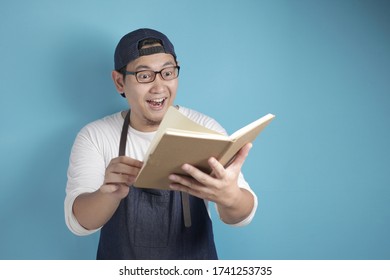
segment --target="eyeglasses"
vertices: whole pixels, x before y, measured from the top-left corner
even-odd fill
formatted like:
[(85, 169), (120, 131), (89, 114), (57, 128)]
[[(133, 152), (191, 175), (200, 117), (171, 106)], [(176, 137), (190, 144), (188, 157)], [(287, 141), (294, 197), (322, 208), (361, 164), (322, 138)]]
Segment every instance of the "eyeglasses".
[(179, 76), (179, 72), (180, 68), (179, 66), (175, 66), (173, 67), (168, 67), (163, 69), (159, 71), (145, 70), (134, 72), (125, 71), (124, 74), (127, 75), (135, 75), (136, 79), (139, 83), (150, 83), (154, 81), (156, 77), (156, 74), (160, 74), (160, 75), (162, 79), (167, 81), (175, 79)]

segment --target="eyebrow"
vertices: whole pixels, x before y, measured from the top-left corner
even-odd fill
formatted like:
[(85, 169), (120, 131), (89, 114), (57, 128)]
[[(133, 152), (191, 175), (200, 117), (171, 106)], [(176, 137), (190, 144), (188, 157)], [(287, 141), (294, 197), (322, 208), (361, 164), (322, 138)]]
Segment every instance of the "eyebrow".
[[(152, 70), (152, 68), (146, 65), (140, 65), (136, 67), (135, 70), (135, 71), (146, 70)], [(176, 64), (170, 61), (167, 62), (162, 65), (162, 69), (163, 68), (166, 66), (173, 66)]]

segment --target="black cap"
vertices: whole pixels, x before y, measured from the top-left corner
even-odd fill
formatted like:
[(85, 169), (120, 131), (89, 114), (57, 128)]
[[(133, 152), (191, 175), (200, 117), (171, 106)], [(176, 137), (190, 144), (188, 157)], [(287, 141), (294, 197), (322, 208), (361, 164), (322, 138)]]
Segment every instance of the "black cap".
[[(173, 45), (167, 37), (162, 33), (158, 31), (151, 29), (143, 28), (131, 32), (122, 37), (117, 46), (115, 51), (114, 58), (114, 64), (115, 70), (119, 70), (125, 66), (132, 61), (142, 56), (157, 53), (164, 53), (171, 54), (176, 60), (176, 56)], [(146, 39), (156, 39), (161, 41), (162, 46), (152, 47), (145, 49), (139, 50), (139, 42)]]

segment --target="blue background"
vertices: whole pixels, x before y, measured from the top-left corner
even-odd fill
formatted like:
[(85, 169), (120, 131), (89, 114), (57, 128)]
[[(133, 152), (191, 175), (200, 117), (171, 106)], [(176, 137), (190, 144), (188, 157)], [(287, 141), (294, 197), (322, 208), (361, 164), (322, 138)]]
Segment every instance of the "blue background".
[(217, 244), (221, 259), (390, 259), (390, 133), (389, 129), (390, 87), (390, 7), (389, 1), (286, 1), (277, 0), (203, 1), (94, 1), (72, 0), (62, 1), (44, 0), (38, 1), (0, 0), (0, 123), (1, 127), (0, 152), (0, 259), (95, 259), (98, 234), (86, 237), (77, 237), (70, 233), (64, 223), (63, 206), (69, 153), (77, 132), (88, 122), (125, 108), (128, 104), (115, 91), (110, 75), (113, 65), (113, 50), (123, 34), (140, 27), (156, 28), (167, 34), (174, 43), (182, 67), (177, 103), (203, 112), (215, 118), (230, 132), (269, 112), (276, 114), (277, 118), (256, 141), (243, 170), (247, 179), (259, 197), (259, 210), (251, 225), (244, 228), (231, 228), (214, 219)]

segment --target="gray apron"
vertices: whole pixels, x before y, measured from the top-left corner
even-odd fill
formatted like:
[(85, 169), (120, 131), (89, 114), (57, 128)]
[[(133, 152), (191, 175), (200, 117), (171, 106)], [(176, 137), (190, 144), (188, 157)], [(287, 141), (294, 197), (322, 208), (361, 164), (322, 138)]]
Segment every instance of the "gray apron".
[[(212, 223), (203, 200), (196, 197), (190, 196), (185, 199), (180, 192), (165, 190), (143, 189), (130, 186), (129, 195), (120, 202), (119, 207), (111, 218), (101, 229), (97, 255), (97, 259), (146, 259), (218, 259), (214, 241)], [(125, 151), (130, 115), (130, 110), (126, 115), (122, 130), (119, 152), (119, 156), (125, 155)], [(188, 218), (189, 213), (193, 213), (190, 224)], [(188, 206), (190, 211), (185, 211)]]

